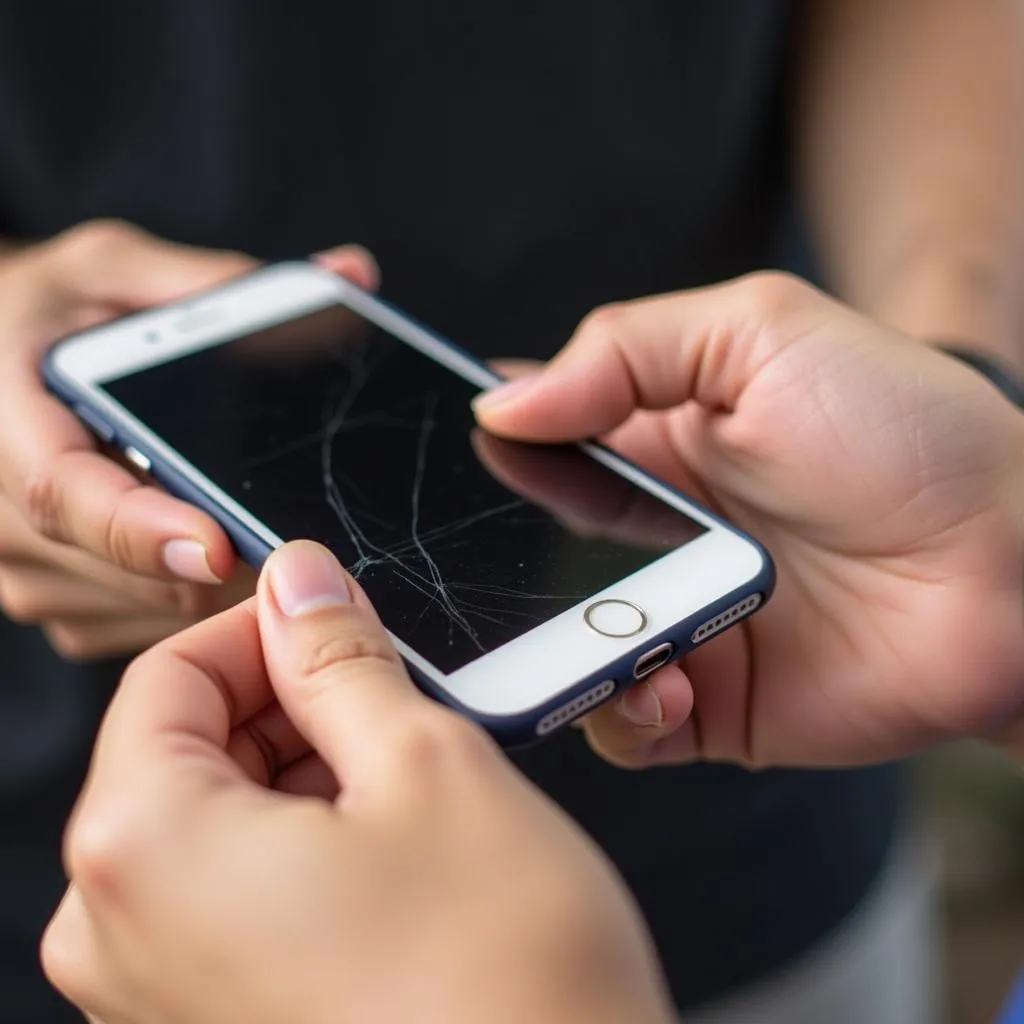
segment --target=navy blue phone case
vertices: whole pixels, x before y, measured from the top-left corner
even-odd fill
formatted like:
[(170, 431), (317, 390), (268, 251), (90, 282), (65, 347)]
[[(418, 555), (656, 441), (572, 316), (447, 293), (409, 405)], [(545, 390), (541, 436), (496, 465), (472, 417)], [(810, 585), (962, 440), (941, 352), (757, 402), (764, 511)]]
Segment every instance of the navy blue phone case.
[[(696, 647), (691, 637), (698, 628), (755, 594), (762, 597), (758, 608), (763, 607), (774, 590), (776, 576), (774, 564), (767, 550), (758, 542), (702, 507), (704, 513), (727, 529), (742, 536), (758, 550), (762, 557), (762, 571), (748, 583), (654, 636), (647, 636), (599, 672), (586, 676), (548, 702), (517, 715), (488, 717), (464, 706), (414, 666), (406, 663), (412, 677), (424, 692), (484, 727), (504, 748), (524, 747), (557, 732), (557, 728), (541, 737), (537, 727), (548, 716), (576, 700), (606, 681), (615, 681), (615, 688), (604, 700), (634, 684), (633, 668), (639, 655), (665, 642), (673, 644), (678, 658)], [(227, 533), (242, 559), (259, 571), (272, 549), (217, 501), (215, 497), (185, 477), (148, 446), (143, 438), (125, 424), (105, 424), (104, 415), (86, 391), (60, 374), (53, 358), (60, 346), (59, 342), (43, 361), (43, 377), (47, 387), (98, 435), (102, 429), (102, 439), (123, 451), (132, 447), (150, 461), (152, 479), (171, 494), (202, 509), (215, 519)], [(492, 371), (465, 349), (438, 335), (390, 304), (390, 309), (429, 332), (444, 345)], [(648, 479), (656, 479), (636, 466)], [(615, 453), (622, 462), (632, 463)]]

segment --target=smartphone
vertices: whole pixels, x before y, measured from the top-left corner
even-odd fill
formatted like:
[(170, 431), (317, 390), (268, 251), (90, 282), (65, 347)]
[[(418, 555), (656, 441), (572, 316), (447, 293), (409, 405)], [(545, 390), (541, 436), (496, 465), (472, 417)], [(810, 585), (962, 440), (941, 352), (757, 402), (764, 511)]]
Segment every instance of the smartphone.
[(205, 294), (94, 328), (56, 344), (45, 363), (46, 384), (99, 436), (170, 492), (208, 511), (222, 524), (245, 560), (258, 568), (277, 544), (308, 537), (329, 546), (366, 589), (415, 679), (426, 692), (479, 722), (508, 747), (549, 735), (663, 665), (756, 611), (770, 595), (774, 580), (773, 562), (758, 543), (600, 444), (538, 446), (499, 439), (478, 429), (469, 404), (476, 394), (501, 380), (485, 363), (366, 292), (311, 262), (277, 263)]

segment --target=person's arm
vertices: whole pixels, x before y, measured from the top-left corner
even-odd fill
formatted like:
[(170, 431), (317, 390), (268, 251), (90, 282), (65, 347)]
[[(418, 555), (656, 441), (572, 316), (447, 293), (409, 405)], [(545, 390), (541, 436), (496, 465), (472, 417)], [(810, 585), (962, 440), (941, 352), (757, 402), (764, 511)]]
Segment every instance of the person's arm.
[(806, 6), (797, 117), (798, 159), (807, 211), (832, 286), (841, 297), (880, 320), (922, 339), (963, 342), (1024, 367), (1024, 98), (1024, 5), (1012, 0), (815, 0)]

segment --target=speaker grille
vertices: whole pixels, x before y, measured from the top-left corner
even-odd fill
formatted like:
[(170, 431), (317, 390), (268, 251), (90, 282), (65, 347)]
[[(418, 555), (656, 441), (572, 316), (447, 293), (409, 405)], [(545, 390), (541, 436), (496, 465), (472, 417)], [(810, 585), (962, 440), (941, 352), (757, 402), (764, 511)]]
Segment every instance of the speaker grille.
[(749, 597), (720, 613), (697, 628), (691, 636), (691, 641), (695, 646), (727, 628), (740, 619), (749, 615), (757, 609), (762, 602), (762, 595), (758, 593)]
[(609, 697), (615, 691), (616, 685), (615, 680), (609, 680), (599, 684), (542, 718), (536, 729), (537, 734), (542, 736), (547, 734), (585, 713)]

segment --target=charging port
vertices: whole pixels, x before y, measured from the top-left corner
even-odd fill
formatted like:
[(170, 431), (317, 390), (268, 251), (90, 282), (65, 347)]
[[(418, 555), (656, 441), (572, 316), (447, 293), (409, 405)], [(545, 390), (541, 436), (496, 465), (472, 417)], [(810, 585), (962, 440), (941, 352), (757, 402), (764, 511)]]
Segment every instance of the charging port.
[(656, 647), (640, 656), (635, 664), (633, 672), (634, 678), (638, 680), (646, 677), (665, 665), (671, 660), (675, 650), (674, 644), (666, 643)]

